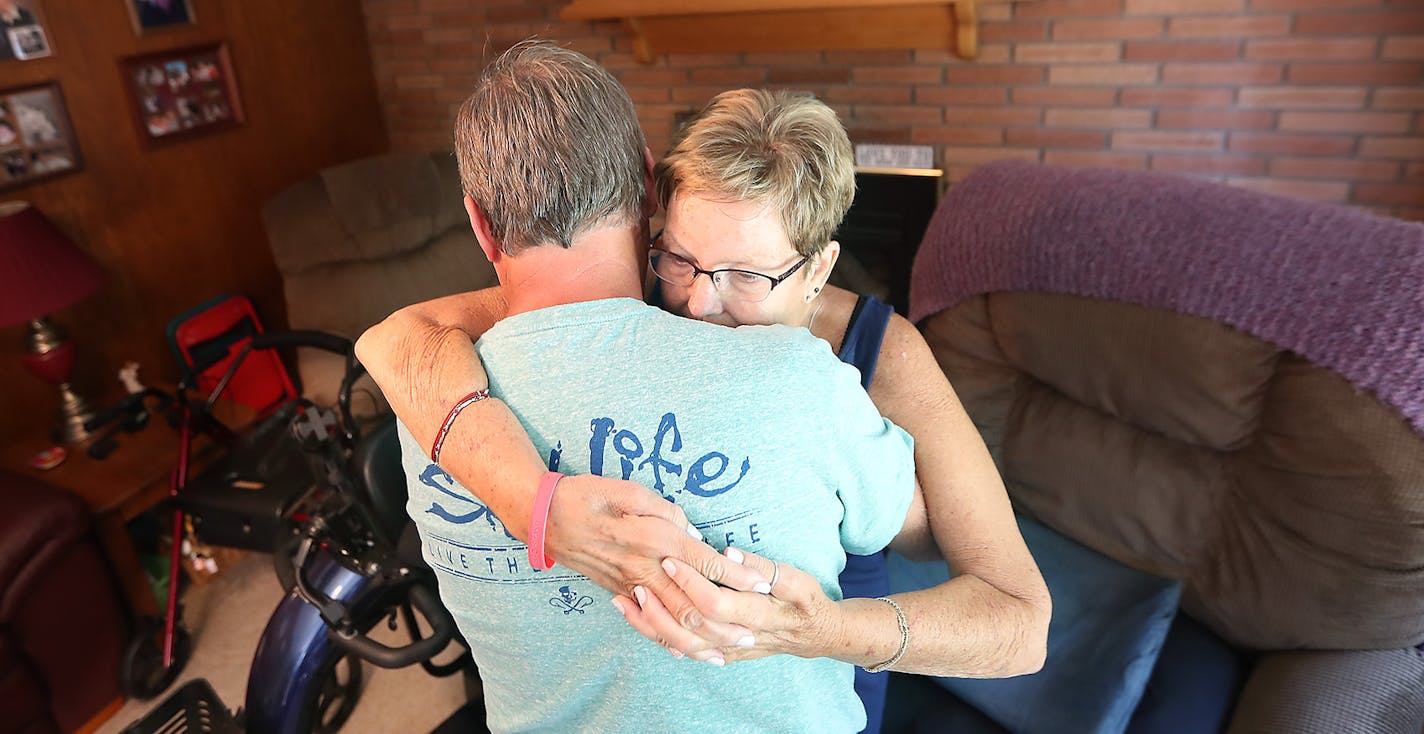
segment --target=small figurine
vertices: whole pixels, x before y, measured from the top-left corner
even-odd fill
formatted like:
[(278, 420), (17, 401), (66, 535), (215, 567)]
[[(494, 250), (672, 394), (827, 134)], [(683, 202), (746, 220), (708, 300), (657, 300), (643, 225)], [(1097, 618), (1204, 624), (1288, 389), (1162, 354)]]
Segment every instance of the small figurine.
[(133, 361), (128, 361), (123, 365), (118, 374), (118, 378), (129, 394), (135, 394), (143, 391), (146, 387), (138, 380), (139, 364)]

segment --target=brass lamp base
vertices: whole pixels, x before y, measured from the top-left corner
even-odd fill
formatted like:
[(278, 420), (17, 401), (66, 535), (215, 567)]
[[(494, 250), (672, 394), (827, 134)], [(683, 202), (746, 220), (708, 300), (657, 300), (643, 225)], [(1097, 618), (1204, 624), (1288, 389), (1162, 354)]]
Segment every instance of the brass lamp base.
[(57, 422), (52, 433), (54, 440), (63, 443), (80, 443), (91, 435), (84, 425), (95, 417), (94, 412), (85, 400), (72, 389), (68, 382), (59, 384), (60, 402), (57, 412)]
[(74, 360), (74, 345), (62, 330), (44, 316), (30, 321), (30, 330), (28, 334), (28, 353), (22, 361), (37, 377), (57, 385), (60, 395), (56, 424), (52, 432), (53, 440), (64, 443), (78, 443), (90, 437), (83, 425), (94, 417), (94, 413), (86, 401), (73, 390), (69, 382)]

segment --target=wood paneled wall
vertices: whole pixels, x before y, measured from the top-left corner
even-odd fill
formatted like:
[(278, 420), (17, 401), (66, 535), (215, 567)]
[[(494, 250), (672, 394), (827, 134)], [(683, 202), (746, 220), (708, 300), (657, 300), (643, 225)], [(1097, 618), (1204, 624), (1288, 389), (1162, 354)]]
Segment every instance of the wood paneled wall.
[[(250, 294), (269, 326), (281, 326), (286, 318), (281, 281), (273, 263), (260, 217), (260, 205), (273, 194), (329, 165), (387, 151), (388, 143), (377, 95), (361, 6), (344, 0), (192, 0), (197, 25), (136, 37), (122, 0), (42, 0), (54, 57), (30, 61), (0, 62), (0, 87), (57, 80), (61, 86), (84, 159), (83, 171), (0, 193), (0, 200), (31, 200), (109, 272), (109, 283), (95, 297), (53, 316), (76, 340), (80, 355), (74, 383), (90, 399), (116, 394), (115, 372), (126, 359), (140, 361), (146, 382), (176, 379), (176, 368), (165, 344), (164, 327), (170, 318), (222, 292)], [(228, 44), (247, 121), (238, 128), (152, 148), (142, 144), (119, 69), (122, 57), (214, 41)], [(48, 430), (56, 395), (19, 365), (24, 329), (0, 328), (0, 442)]]

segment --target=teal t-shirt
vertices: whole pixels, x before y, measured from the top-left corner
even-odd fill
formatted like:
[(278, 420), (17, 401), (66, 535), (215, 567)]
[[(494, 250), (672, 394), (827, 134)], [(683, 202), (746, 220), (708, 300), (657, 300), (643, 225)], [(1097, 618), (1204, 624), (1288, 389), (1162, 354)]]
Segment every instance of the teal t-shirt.
[[(831, 598), (841, 599), (837, 579), (848, 552), (863, 554), (881, 550), (901, 529), (913, 491), (912, 440), (879, 415), (859, 383), (859, 374), (803, 329), (764, 327), (727, 328), (672, 316), (631, 298), (578, 303), (519, 314), (499, 322), (476, 344), (494, 393), (509, 405), (551, 467), (566, 474), (592, 473), (641, 482), (680, 506), (709, 543), (720, 550), (731, 544), (798, 567), (816, 577)], [(782, 655), (719, 667), (673, 656), (632, 629), (610, 603), (611, 594), (560, 564), (543, 573), (528, 566), (526, 545), (510, 536), (492, 512), (439, 468), (401, 425), (403, 459), (410, 489), (408, 510), (420, 530), (424, 556), (437, 573), (440, 595), (469, 644), (482, 676), (490, 727), (495, 732), (552, 731), (858, 732), (866, 721), (847, 662)]]

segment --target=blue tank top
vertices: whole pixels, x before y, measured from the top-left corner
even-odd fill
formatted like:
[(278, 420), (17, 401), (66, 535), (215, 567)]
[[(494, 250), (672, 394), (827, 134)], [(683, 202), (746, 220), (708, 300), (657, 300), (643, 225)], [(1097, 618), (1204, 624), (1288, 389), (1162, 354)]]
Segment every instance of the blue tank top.
[(847, 326), (838, 356), (842, 362), (852, 365), (860, 371), (862, 387), (868, 391), (871, 385), (884, 335), (893, 311), (892, 307), (872, 296), (861, 295), (858, 300)]
[[(838, 358), (860, 370), (862, 387), (868, 391), (872, 382), (882, 343), (893, 309), (888, 305), (872, 296), (861, 295), (858, 300), (848, 323)], [(846, 565), (839, 578), (844, 597), (875, 598), (890, 594), (884, 552), (871, 555), (847, 555)], [(878, 734), (882, 723), (889, 678), (889, 672), (872, 674), (856, 666), (854, 685), (867, 713), (866, 734)]]

